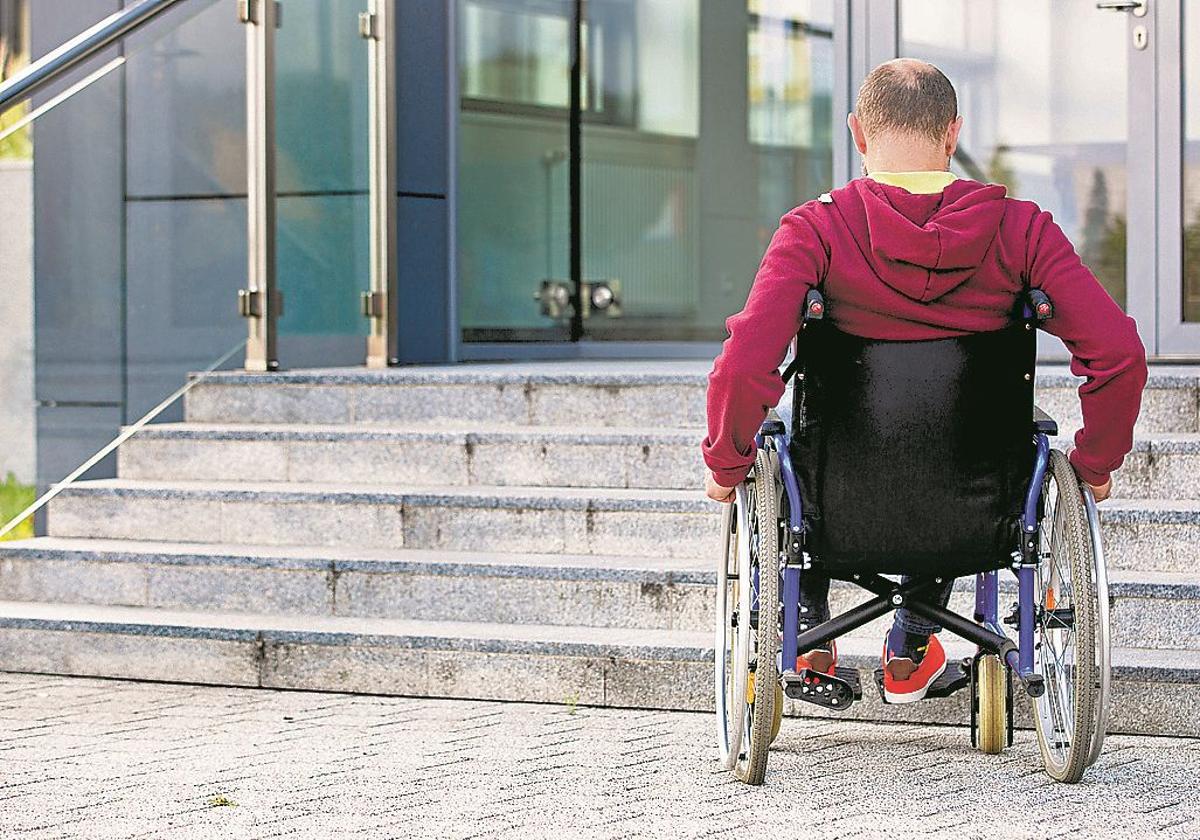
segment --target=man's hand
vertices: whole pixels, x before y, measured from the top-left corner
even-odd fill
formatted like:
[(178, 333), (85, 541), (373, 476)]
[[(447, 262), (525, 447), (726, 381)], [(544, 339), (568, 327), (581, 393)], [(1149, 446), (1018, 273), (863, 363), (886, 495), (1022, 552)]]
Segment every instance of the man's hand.
[(736, 487), (726, 487), (716, 482), (711, 472), (706, 472), (705, 485), (705, 490), (707, 497), (717, 502), (728, 503), (734, 498), (736, 491)]
[[(1113, 483), (1111, 474), (1108, 479), (1103, 485), (1097, 486), (1089, 483), (1080, 479), (1081, 482), (1090, 488), (1097, 503), (1101, 502), (1109, 498), (1111, 494)], [(1075, 448), (1073, 444), (1068, 444), (1064, 453), (1069, 459)]]
[(1110, 497), (1113, 482), (1111, 475), (1108, 480), (1102, 486), (1097, 486), (1084, 482), (1091, 490), (1097, 503), (1101, 502)]

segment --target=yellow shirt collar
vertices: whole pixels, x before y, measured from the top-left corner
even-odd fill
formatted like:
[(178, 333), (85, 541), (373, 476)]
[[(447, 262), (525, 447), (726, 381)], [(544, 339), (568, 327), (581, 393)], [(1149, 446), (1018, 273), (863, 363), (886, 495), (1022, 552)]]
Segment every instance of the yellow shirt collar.
[(878, 171), (870, 173), (868, 177), (877, 182), (900, 187), (911, 193), (918, 194), (928, 194), (940, 192), (958, 177), (951, 172), (939, 170), (928, 170), (926, 171), (915, 171), (893, 172)]

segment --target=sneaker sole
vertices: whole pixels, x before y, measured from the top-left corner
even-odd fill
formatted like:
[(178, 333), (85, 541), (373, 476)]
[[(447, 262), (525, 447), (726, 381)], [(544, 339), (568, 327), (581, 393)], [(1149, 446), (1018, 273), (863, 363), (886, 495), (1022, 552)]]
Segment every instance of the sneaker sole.
[(925, 697), (930, 687), (944, 672), (948, 662), (944, 660), (941, 666), (932, 676), (924, 686), (911, 692), (893, 692), (884, 687), (884, 696), (886, 701), (890, 704), (904, 704), (919, 701)]

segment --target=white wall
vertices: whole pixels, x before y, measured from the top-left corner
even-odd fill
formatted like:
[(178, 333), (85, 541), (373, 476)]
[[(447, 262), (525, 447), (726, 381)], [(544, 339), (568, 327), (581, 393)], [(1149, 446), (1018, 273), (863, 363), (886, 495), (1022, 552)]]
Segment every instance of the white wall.
[(0, 161), (0, 481), (11, 469), (22, 482), (33, 483), (35, 472), (35, 413), (34, 396), (32, 248), (32, 166), (28, 161)]

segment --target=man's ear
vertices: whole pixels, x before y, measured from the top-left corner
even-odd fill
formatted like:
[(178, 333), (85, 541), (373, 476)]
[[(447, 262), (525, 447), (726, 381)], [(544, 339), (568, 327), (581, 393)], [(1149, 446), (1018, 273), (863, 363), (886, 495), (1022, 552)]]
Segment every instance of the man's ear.
[(863, 128), (861, 123), (852, 111), (847, 118), (847, 124), (857, 149), (860, 154), (865, 155), (867, 150), (867, 142)]
[(955, 151), (957, 146), (959, 136), (963, 122), (963, 118), (960, 114), (948, 127), (947, 130), (945, 151), (946, 157), (953, 157)]

